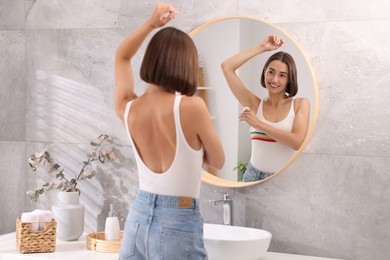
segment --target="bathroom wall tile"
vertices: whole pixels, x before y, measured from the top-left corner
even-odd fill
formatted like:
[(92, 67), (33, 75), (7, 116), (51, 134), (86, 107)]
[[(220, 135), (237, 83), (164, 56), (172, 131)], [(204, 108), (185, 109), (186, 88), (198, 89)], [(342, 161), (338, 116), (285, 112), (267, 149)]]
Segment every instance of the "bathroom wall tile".
[(351, 0), (345, 0), (331, 3), (326, 0), (311, 0), (301, 1), (297, 0), (289, 1), (278, 0), (273, 2), (262, 0), (238, 0), (238, 14), (246, 16), (250, 16), (274, 23), (286, 23), (318, 22), (360, 20), (378, 20), (389, 19), (390, 15), (388, 11), (390, 7), (390, 3), (385, 1), (377, 0), (373, 1), (367, 0), (363, 0), (358, 2)]
[(5, 0), (0, 0), (0, 30), (7, 29), (24, 29), (25, 27), (25, 0), (11, 0), (13, 1)]
[[(349, 259), (384, 259), (390, 252), (386, 244), (390, 222), (387, 217), (390, 213), (388, 205), (390, 198), (390, 180), (387, 174), (390, 165), (387, 157), (341, 156), (304, 154), (285, 172), (260, 185), (250, 188), (236, 190), (236, 203), (245, 203), (247, 210), (245, 214), (245, 225), (264, 229), (270, 231), (273, 235), (270, 251), (284, 252)], [(354, 243), (350, 243), (353, 236)]]
[(27, 111), (26, 116), (27, 120), (26, 139), (31, 141), (85, 143), (103, 133), (116, 137), (122, 140), (125, 145), (129, 143), (121, 121), (117, 117), (114, 111), (114, 79), (113, 66), (115, 50), (124, 36), (121, 31), (101, 29), (78, 30), (27, 30), (27, 66), (26, 70), (27, 78)]
[[(114, 204), (115, 210), (123, 225), (129, 206), (134, 196), (138, 183), (138, 177), (134, 159), (131, 152), (131, 147), (114, 142), (113, 144), (105, 144), (109, 147), (113, 147), (114, 151), (118, 158), (114, 161), (106, 164), (95, 162), (87, 170), (96, 170), (96, 177), (90, 180), (85, 181), (78, 186), (81, 192), (80, 202), (85, 208), (85, 232), (94, 232), (104, 230), (105, 219), (108, 213), (109, 205)], [(83, 165), (83, 161), (87, 159), (87, 154), (93, 150), (90, 144), (74, 144), (28, 143), (26, 159), (30, 154), (48, 149), (53, 160), (61, 165), (64, 169), (65, 177), (69, 179), (74, 178), (80, 171)], [(50, 176), (46, 171), (44, 167), (39, 167), (35, 173), (27, 166), (26, 173), (26, 190), (30, 190), (47, 182), (56, 182), (55, 176)], [(26, 212), (36, 209), (49, 209), (56, 204), (56, 199), (57, 191), (51, 191), (40, 196), (38, 202), (33, 204), (26, 195), (25, 197)]]
[(179, 28), (186, 32), (189, 32), (201, 25), (212, 20), (217, 19), (228, 16), (237, 16), (237, 1), (233, 0), (219, 1), (197, 0), (186, 1), (174, 0), (167, 1), (177, 7), (178, 13), (177, 19), (173, 20), (171, 25)]
[[(138, 1), (134, 0), (130, 1), (119, 0), (107, 1), (101, 0), (97, 1), (93, 0), (78, 1), (74, 0), (64, 2), (60, 0), (50, 1), (40, 1), (26, 0), (26, 26), (30, 29), (44, 29), (53, 28), (57, 29), (68, 28), (101, 28), (128, 27), (135, 24), (141, 24), (146, 18), (150, 16), (156, 1)], [(183, 30), (187, 30), (195, 24), (200, 24), (211, 19), (219, 17), (223, 15), (236, 15), (237, 11), (237, 1), (233, 0), (213, 2), (204, 0), (198, 1), (185, 1), (171, 0), (166, 2), (176, 7), (179, 13), (177, 20), (170, 24), (174, 26), (180, 25)], [(208, 9), (208, 13), (203, 11)]]
[(390, 112), (390, 105), (387, 101), (390, 97), (390, 89), (385, 87), (390, 81), (390, 77), (387, 72), (390, 62), (384, 54), (390, 44), (390, 32), (390, 21), (361, 21), (357, 22), (322, 23), (308, 24), (283, 24), (279, 25), (285, 30), (300, 44), (312, 64), (318, 82), (320, 101), (319, 114), (316, 131), (306, 151), (320, 153), (377, 156), (390, 156), (390, 138), (388, 134), (390, 123), (387, 116)]
[[(172, 4), (178, 12), (176, 19), (172, 20), (168, 25), (176, 27), (186, 32), (189, 32), (204, 23), (217, 18), (228, 16), (237, 15), (237, 1), (235, 0), (216, 1), (200, 0), (188, 0), (184, 1), (178, 0), (168, 0), (163, 2)], [(122, 1), (121, 4), (119, 19), (122, 26), (127, 26), (132, 24), (136, 24), (138, 25), (144, 22), (150, 15), (156, 2), (157, 1), (139, 1), (134, 0), (130, 1)]]
[(0, 82), (1, 89), (0, 102), (1, 106), (0, 115), (0, 141), (21, 141), (25, 140), (25, 128), (26, 124), (25, 115), (25, 48), (25, 36), (24, 31), (16, 30), (0, 30)]
[(25, 191), (24, 183), (25, 179), (24, 169), (25, 163), (24, 159), (25, 151), (25, 142), (14, 142), (0, 141), (0, 163), (1, 167), (0, 176), (2, 183), (0, 195), (0, 209), (1, 215), (0, 220), (0, 235), (11, 232), (15, 232), (16, 217), (21, 215), (23, 211)]
[(112, 0), (108, 1), (100, 0), (89, 0), (79, 1), (75, 0), (61, 1), (62, 0), (46, 1), (26, 0), (26, 27), (29, 29), (65, 28), (102, 28), (115, 27), (119, 26), (119, 11), (121, 7), (121, 0)]

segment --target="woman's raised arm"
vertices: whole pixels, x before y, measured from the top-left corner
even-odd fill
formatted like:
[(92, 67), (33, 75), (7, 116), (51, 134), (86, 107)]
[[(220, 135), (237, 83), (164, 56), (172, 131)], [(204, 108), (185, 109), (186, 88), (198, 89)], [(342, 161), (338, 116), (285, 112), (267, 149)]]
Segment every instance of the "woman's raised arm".
[(134, 78), (131, 64), (131, 60), (136, 53), (147, 36), (151, 32), (156, 28), (163, 26), (176, 17), (176, 10), (172, 5), (160, 3), (156, 5), (152, 15), (145, 22), (122, 41), (117, 50), (115, 56), (115, 82), (116, 86), (115, 99), (115, 110), (119, 118), (123, 121), (124, 110), (127, 102), (137, 97), (134, 91)]

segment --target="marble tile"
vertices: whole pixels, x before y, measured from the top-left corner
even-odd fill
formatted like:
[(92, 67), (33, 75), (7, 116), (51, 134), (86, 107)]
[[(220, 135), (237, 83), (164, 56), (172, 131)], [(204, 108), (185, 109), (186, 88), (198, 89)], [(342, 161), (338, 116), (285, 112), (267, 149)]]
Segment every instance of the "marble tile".
[(122, 140), (124, 144), (128, 144), (128, 139), (121, 122), (114, 112), (114, 79), (113, 66), (115, 50), (124, 36), (119, 31), (102, 29), (82, 30), (27, 30), (27, 50), (26, 54), (27, 64), (26, 72), (27, 76), (27, 111), (26, 116), (27, 120), (26, 139), (32, 141), (84, 143), (90, 139), (103, 133), (116, 137)]
[(99, 1), (91, 0), (80, 1), (74, 0), (63, 1), (59, 0), (50, 1), (32, 0), (26, 0), (26, 28), (31, 29), (66, 28), (102, 28), (119, 27), (119, 12), (122, 0), (112, 0), (111, 1), (97, 0)]
[(0, 164), (1, 166), (0, 177), (2, 181), (2, 185), (0, 195), (0, 210), (1, 214), (0, 223), (0, 234), (3, 234), (15, 231), (15, 225), (17, 216), (20, 216), (24, 209), (24, 205), (25, 189), (24, 185), (25, 179), (25, 163), (24, 159), (25, 153), (25, 142), (16, 142), (0, 141)]
[[(236, 190), (236, 202), (240, 204), (246, 203), (245, 225), (264, 229), (270, 231), (273, 235), (270, 250), (310, 255), (348, 259), (383, 259), (389, 253), (386, 244), (390, 222), (387, 217), (390, 213), (390, 209), (387, 205), (390, 200), (390, 181), (387, 172), (390, 166), (388, 158), (380, 157), (316, 155), (304, 154), (286, 171), (276, 176), (269, 181), (255, 187)], [(379, 247), (382, 251), (378, 252)]]
[(194, 0), (188, 1), (172, 0), (167, 1), (177, 7), (179, 13), (177, 17), (171, 25), (179, 28), (186, 32), (189, 32), (207, 22), (224, 17), (229, 16), (237, 16), (237, 1), (233, 0), (220, 1)]
[(0, 0), (0, 30), (7, 29), (24, 29), (25, 27), (25, 0), (11, 0), (13, 1), (5, 0)]
[(25, 129), (26, 125), (25, 114), (25, 45), (25, 32), (21, 30), (0, 30), (0, 75), (1, 89), (0, 102), (1, 106), (0, 115), (0, 141), (21, 141), (25, 140)]
[(280, 25), (299, 43), (311, 62), (318, 82), (320, 100), (319, 115), (316, 130), (306, 152), (317, 153), (359, 155), (376, 156), (390, 156), (390, 137), (388, 133), (390, 122), (387, 117), (390, 112), (390, 105), (387, 101), (390, 97), (390, 88), (383, 87), (390, 82), (390, 77), (385, 69), (390, 66), (390, 62), (385, 54), (390, 42), (390, 33), (390, 21), (361, 21), (357, 22), (320, 23), (312, 24), (284, 24)]
[(388, 11), (390, 7), (390, 3), (385, 1), (377, 0), (373, 1), (367, 0), (363, 0), (358, 2), (351, 0), (347, 0), (330, 3), (328, 0), (309, 0), (303, 1), (297, 0), (289, 1), (281, 0), (271, 1), (273, 2), (262, 0), (238, 0), (238, 12), (240, 15), (253, 17), (274, 23), (295, 23), (318, 22), (361, 20), (382, 20), (390, 18), (390, 14)]
[[(149, 17), (152, 11), (156, 1), (139, 1), (133, 0), (129, 1), (119, 0), (107, 1), (101, 0), (97, 1), (93, 0), (78, 1), (74, 0), (64, 2), (60, 0), (49, 1), (42, 1), (26, 0), (26, 27), (29, 29), (44, 29), (83, 28), (107, 28), (128, 27), (134, 24), (139, 24)], [(208, 20), (228, 15), (237, 15), (237, 1), (233, 0), (215, 2), (203, 0), (199, 1), (185, 1), (171, 0), (165, 2), (170, 3), (176, 7), (179, 13), (177, 19), (170, 24), (177, 27), (179, 24), (182, 29), (188, 31), (195, 24), (200, 24)]]

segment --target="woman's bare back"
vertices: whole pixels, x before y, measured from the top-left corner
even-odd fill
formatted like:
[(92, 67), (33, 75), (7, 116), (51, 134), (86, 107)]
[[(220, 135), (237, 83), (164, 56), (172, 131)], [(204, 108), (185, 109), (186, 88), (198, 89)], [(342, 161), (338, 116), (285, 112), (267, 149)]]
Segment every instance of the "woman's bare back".
[[(150, 93), (147, 92), (140, 97), (134, 100), (129, 114), (128, 123), (133, 141), (142, 160), (149, 169), (157, 173), (163, 173), (167, 171), (172, 164), (175, 157), (176, 149), (176, 133), (174, 117), (174, 105), (175, 95), (167, 92), (156, 92)], [(195, 150), (200, 149), (201, 144), (193, 124), (190, 124), (191, 116), (186, 110), (186, 105), (191, 97), (183, 97), (179, 108), (180, 112), (180, 121), (183, 132), (188, 144)]]

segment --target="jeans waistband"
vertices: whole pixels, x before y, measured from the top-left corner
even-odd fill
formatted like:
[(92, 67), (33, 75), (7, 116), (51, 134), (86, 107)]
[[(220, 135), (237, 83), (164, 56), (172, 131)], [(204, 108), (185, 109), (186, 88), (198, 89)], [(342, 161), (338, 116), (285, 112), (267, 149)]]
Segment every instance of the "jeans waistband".
[(142, 190), (138, 190), (135, 198), (136, 200), (140, 200), (149, 206), (154, 207), (158, 206), (162, 207), (171, 208), (187, 208), (198, 209), (199, 207), (199, 200), (194, 198), (182, 196), (176, 196), (164, 195), (156, 194), (148, 192)]
[(261, 171), (256, 168), (252, 165), (250, 161), (247, 164), (247, 169), (252, 171), (256, 173), (258, 175), (260, 175), (263, 179), (268, 177), (272, 175), (274, 173), (272, 173)]

